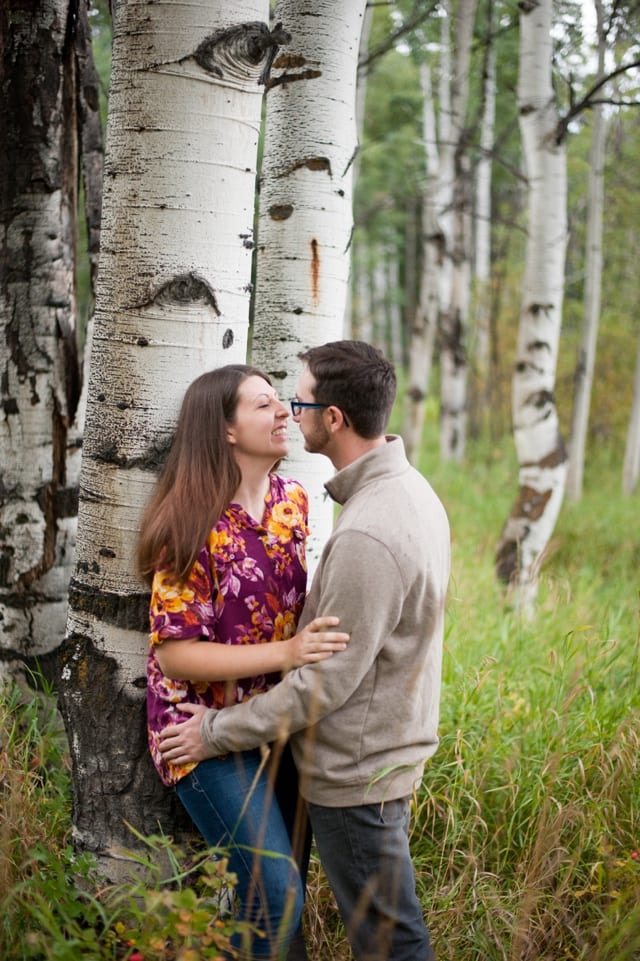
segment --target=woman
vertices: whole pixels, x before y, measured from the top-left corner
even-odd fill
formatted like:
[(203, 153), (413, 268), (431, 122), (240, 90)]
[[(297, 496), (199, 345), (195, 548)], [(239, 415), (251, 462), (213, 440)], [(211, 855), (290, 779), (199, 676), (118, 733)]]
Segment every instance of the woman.
[(284, 753), (273, 785), (258, 750), (177, 767), (164, 759), (158, 748), (159, 732), (168, 724), (185, 720), (175, 705), (183, 701), (218, 708), (243, 700), (271, 687), (287, 669), (327, 658), (345, 648), (348, 636), (328, 629), (338, 623), (337, 617), (316, 618), (299, 634), (295, 633), (306, 590), (305, 546), (308, 508), (306, 493), (297, 482), (277, 476), (273, 469), (287, 452), (287, 411), (265, 374), (247, 365), (229, 365), (199, 376), (186, 391), (168, 459), (143, 517), (138, 554), (140, 571), (151, 585), (147, 707), (150, 751), (163, 783), (175, 786), (179, 798), (209, 845), (225, 847), (230, 852), (229, 870), (237, 873), (241, 917), (265, 933), (250, 945), (248, 957), (280, 958), (300, 924), (308, 850), (296, 860), (291, 856), (298, 786), (289, 753)]

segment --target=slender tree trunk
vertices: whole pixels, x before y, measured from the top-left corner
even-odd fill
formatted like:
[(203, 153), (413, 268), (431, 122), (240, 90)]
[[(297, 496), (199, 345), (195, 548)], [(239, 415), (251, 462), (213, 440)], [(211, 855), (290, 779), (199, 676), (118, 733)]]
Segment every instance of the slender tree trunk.
[(519, 465), (519, 492), (501, 536), (496, 556), (498, 576), (513, 588), (515, 601), (527, 612), (535, 601), (539, 567), (562, 503), (566, 473), (566, 449), (560, 433), (554, 394), (558, 346), (561, 324), (567, 225), (566, 157), (564, 144), (557, 142), (558, 117), (551, 80), (552, 52), (552, 0), (542, 0), (520, 7), (520, 56), (518, 93), (520, 120), (528, 187), (528, 236), (515, 370), (512, 387), (514, 435)]
[(623, 468), (623, 493), (630, 496), (637, 489), (640, 476), (640, 341), (639, 341), (633, 388), (633, 398), (632, 407), (627, 435)]
[(397, 243), (389, 243), (386, 249), (386, 281), (389, 333), (389, 357), (397, 368), (403, 364), (403, 344), (402, 315), (400, 307), (400, 289), (398, 251)]
[(3, 143), (0, 152), (0, 219), (2, 234), (0, 261), (0, 310), (4, 332), (0, 342), (0, 379), (2, 398), (0, 433), (0, 670), (15, 670), (21, 661), (41, 657), (62, 642), (67, 608), (67, 590), (74, 550), (77, 489), (67, 467), (69, 434), (78, 401), (79, 381), (76, 335), (75, 256), (78, 167), (77, 118), (78, 83), (73, 8), (67, 0), (47, 0), (31, 5), (9, 0), (0, 16), (2, 51), (0, 95), (0, 123)]
[[(567, 480), (567, 495), (574, 501), (579, 500), (582, 494), (585, 456), (597, 337), (600, 313), (603, 257), (602, 243), (604, 198), (604, 171), (606, 132), (606, 118), (601, 104), (595, 104), (592, 109), (592, 134), (589, 167), (588, 214), (585, 267), (585, 281), (584, 320), (582, 338), (576, 372), (576, 379)], [(605, 75), (606, 38), (604, 31), (603, 10), (601, 0), (595, 0), (597, 19), (598, 49), (598, 80)]]
[[(318, 0), (310, 17), (307, 0), (278, 0), (274, 18), (292, 38), (284, 51), (275, 61), (268, 89), (263, 166), (261, 176), (252, 359), (273, 377), (284, 397), (293, 397), (299, 369), (298, 352), (311, 346), (342, 337), (349, 282), (349, 250), (353, 224), (352, 201), (352, 166), (357, 146), (355, 107), (357, 60), (366, 0)], [(300, 432), (293, 428), (287, 470), (303, 484), (309, 493), (311, 535), (308, 548), (309, 565), (312, 571), (332, 525), (332, 509), (323, 487), (330, 474), (330, 465), (305, 453)]]
[[(358, 62), (356, 81), (356, 99), (355, 104), (357, 143), (361, 143), (364, 126), (366, 103), (366, 93), (368, 73), (367, 58), (369, 39), (373, 18), (373, 7), (367, 3), (364, 11), (359, 43)], [(349, 249), (350, 265), (350, 279), (349, 284), (351, 296), (347, 296), (343, 329), (343, 335), (350, 338), (353, 324), (354, 310), (354, 303), (356, 296), (356, 287), (355, 266), (353, 260), (354, 248), (352, 244)], [(359, 172), (359, 156), (357, 152), (352, 165), (352, 193), (355, 188)]]
[(372, 320), (373, 313), (372, 306), (371, 279), (368, 267), (368, 248), (361, 242), (358, 251), (357, 263), (354, 257), (354, 265), (356, 281), (356, 288), (353, 335), (358, 339), (371, 342), (373, 337)]
[(176, 413), (187, 385), (203, 371), (228, 362), (244, 362), (247, 343), (255, 172), (262, 97), (259, 80), (272, 49), (267, 0), (250, 0), (232, 7), (222, 1), (199, 5), (119, 0), (115, 17), (100, 267), (81, 474), (77, 564), (70, 588), (70, 609), (62, 660), (61, 702), (71, 748), (74, 791), (74, 840), (78, 848), (100, 853), (105, 871), (116, 878), (126, 863), (111, 857), (119, 846), (136, 847), (126, 822), (145, 834), (171, 825), (170, 797), (151, 768), (146, 743), (145, 706), (148, 593), (135, 574), (134, 556), (139, 519), (172, 436)]
[(403, 435), (408, 457), (415, 467), (419, 464), (424, 423), (426, 400), (428, 396), (439, 311), (439, 280), (444, 269), (444, 233), (440, 225), (438, 216), (441, 206), (440, 158), (438, 153), (436, 124), (429, 64), (421, 64), (421, 85), (423, 97), (423, 136), (425, 148), (425, 184), (422, 200), (423, 259), (420, 281), (420, 293), (410, 333), (409, 366), (403, 425)]
[(493, 38), (493, 4), (489, 3), (488, 24), (489, 37), (483, 76), (483, 104), (480, 139), (480, 155), (476, 169), (474, 264), (474, 337), (473, 364), (476, 377), (476, 393), (475, 416), (478, 424), (484, 420), (489, 403), (490, 358), (491, 354), (490, 326), (491, 293), (490, 286), (491, 264), (491, 223), (492, 215), (491, 202), (492, 156), (494, 144), (496, 89), (496, 53)]
[(471, 277), (470, 269), (471, 249), (470, 220), (471, 209), (470, 164), (464, 135), (469, 85), (469, 69), (476, 0), (458, 0), (455, 15), (455, 43), (451, 93), (450, 140), (445, 149), (449, 160), (446, 166), (453, 174), (450, 187), (452, 208), (451, 231), (446, 235), (448, 256), (451, 260), (451, 282), (446, 299), (441, 302), (440, 328), (441, 404), (440, 436), (442, 457), (446, 460), (462, 460), (465, 453), (467, 406), (467, 378), (468, 366), (467, 351), (468, 311)]

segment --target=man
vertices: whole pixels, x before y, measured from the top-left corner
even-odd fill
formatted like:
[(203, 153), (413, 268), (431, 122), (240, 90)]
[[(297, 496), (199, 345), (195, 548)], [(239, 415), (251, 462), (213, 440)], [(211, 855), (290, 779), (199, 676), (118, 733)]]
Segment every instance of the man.
[(189, 721), (165, 729), (162, 751), (177, 763), (250, 748), (289, 733), (320, 858), (341, 912), (356, 961), (430, 961), (433, 957), (415, 886), (415, 877), (408, 844), (409, 800), (427, 759), (436, 751), (445, 600), (450, 567), (450, 532), (444, 508), (428, 483), (407, 461), (401, 438), (384, 435), (397, 388), (393, 367), (377, 349), (359, 341), (340, 341), (313, 348), (300, 355), (305, 364), (292, 405), (308, 451), (328, 455), (338, 472), (325, 487), (342, 509), (323, 552), (304, 609), (302, 625), (324, 611), (340, 617), (340, 629), (352, 635), (346, 652), (290, 672), (271, 691), (219, 712), (191, 707)]

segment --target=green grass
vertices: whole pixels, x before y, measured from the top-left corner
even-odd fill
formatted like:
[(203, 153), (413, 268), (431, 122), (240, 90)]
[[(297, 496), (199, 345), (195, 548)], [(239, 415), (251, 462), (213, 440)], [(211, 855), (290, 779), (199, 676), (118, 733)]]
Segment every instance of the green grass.
[[(636, 961), (640, 956), (640, 830), (639, 554), (637, 501), (620, 495), (619, 469), (602, 457), (590, 466), (581, 503), (564, 505), (543, 567), (536, 616), (528, 621), (507, 605), (493, 574), (493, 551), (515, 492), (515, 461), (508, 446), (471, 451), (465, 468), (439, 464), (434, 452), (426, 449), (423, 469), (446, 504), (452, 526), (453, 570), (447, 617), (439, 750), (429, 763), (415, 805), (412, 845), (419, 887), (439, 961), (562, 961)], [(181, 944), (178, 928), (185, 913), (200, 925), (198, 937), (207, 937), (207, 894), (178, 879), (185, 874), (183, 854), (174, 854), (172, 895), (160, 881), (133, 892), (95, 890), (89, 863), (76, 860), (70, 847), (69, 770), (57, 717), (40, 698), (29, 701), (7, 691), (0, 712), (0, 956), (7, 961), (50, 958), (102, 960), (126, 957), (128, 934), (146, 924), (144, 959), (180, 957), (160, 950), (159, 943)], [(306, 923), (312, 961), (347, 961), (350, 956), (335, 906), (319, 865), (312, 863)], [(185, 959), (215, 957), (212, 946), (193, 940)], [(148, 919), (157, 914), (163, 923), (150, 931)], [(37, 941), (38, 926), (46, 929), (46, 939)]]

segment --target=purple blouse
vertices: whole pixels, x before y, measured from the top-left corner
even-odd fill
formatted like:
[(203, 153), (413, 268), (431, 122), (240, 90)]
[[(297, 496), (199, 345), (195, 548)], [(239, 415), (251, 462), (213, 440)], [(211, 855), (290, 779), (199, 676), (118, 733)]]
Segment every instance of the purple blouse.
[(308, 532), (308, 500), (305, 490), (295, 481), (272, 474), (262, 522), (258, 523), (238, 504), (231, 503), (203, 546), (185, 583), (179, 586), (171, 572), (159, 568), (154, 575), (150, 606), (150, 646), (147, 669), (147, 711), (149, 746), (154, 763), (164, 783), (171, 786), (195, 767), (195, 763), (175, 765), (163, 758), (158, 748), (160, 731), (169, 724), (185, 720), (185, 715), (175, 709), (176, 703), (185, 702), (216, 708), (243, 701), (274, 686), (281, 674), (262, 675), (230, 681), (196, 682), (166, 678), (160, 669), (155, 648), (165, 639), (186, 639), (200, 637), (203, 643), (254, 644), (287, 639), (295, 634), (305, 597), (306, 583), (305, 543)]

